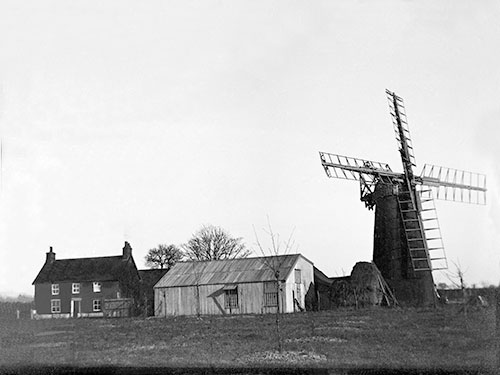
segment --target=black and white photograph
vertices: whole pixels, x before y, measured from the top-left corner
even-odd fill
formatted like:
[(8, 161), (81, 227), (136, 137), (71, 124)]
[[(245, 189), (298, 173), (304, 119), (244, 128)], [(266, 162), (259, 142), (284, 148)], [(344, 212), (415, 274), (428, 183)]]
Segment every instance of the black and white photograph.
[(500, 367), (500, 1), (369, 0), (145, 0), (68, 1), (62, 0), (0, 0), (0, 373), (237, 373), (282, 374), (441, 373), (494, 374)]

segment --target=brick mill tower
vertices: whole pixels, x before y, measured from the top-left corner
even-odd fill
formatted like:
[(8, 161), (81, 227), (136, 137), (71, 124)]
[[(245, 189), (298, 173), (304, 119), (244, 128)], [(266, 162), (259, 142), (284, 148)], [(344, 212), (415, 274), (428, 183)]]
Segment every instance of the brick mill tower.
[(469, 203), (486, 204), (486, 175), (426, 164), (419, 177), (414, 175), (413, 169), (416, 165), (403, 100), (393, 92), (386, 90), (394, 129), (403, 167), (404, 173), (393, 172), (388, 164), (350, 157), (320, 152), (321, 163), (328, 177), (360, 181), (361, 200), (369, 210), (375, 209), (373, 261), (393, 291), (398, 301), (406, 305), (427, 306), (435, 303), (436, 295), (432, 271), (448, 268), (433, 198)]

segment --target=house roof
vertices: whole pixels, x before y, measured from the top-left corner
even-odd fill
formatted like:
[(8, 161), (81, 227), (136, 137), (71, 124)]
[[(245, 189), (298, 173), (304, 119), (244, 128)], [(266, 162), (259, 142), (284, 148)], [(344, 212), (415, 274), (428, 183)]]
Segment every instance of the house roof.
[(33, 284), (50, 282), (77, 281), (105, 281), (120, 280), (122, 276), (126, 271), (133, 259), (129, 257), (130, 261), (125, 260), (122, 256), (109, 256), (107, 257), (79, 258), (75, 259), (62, 259), (51, 262), (46, 262), (33, 282)]
[(168, 271), (167, 269), (147, 269), (145, 270), (138, 270), (142, 283), (143, 286), (147, 287), (152, 289), (153, 287)]
[(273, 269), (276, 268), (279, 270), (280, 280), (286, 279), (294, 267), (299, 257), (303, 258), (310, 262), (300, 254), (290, 254), (286, 255), (265, 257), (245, 258), (225, 260), (181, 262), (176, 263), (169, 271), (155, 286), (155, 288), (164, 287), (172, 287), (202, 285), (227, 284), (255, 282), (262, 281), (271, 281), (276, 280)]

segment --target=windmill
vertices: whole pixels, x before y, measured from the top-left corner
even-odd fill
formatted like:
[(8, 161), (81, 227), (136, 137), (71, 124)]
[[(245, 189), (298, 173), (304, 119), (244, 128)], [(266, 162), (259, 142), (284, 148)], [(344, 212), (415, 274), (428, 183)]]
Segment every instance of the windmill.
[(413, 169), (416, 165), (403, 99), (393, 92), (386, 90), (391, 115), (396, 138), (403, 166), (403, 173), (395, 172), (385, 163), (321, 152), (320, 157), (322, 165), (328, 177), (360, 181), (361, 200), (369, 210), (375, 209), (373, 261), (379, 269), (400, 302), (412, 305), (426, 306), (434, 303), (436, 295), (432, 271), (447, 268), (447, 261), (433, 198), (477, 204), (486, 204), (486, 175), (428, 164), (424, 165), (420, 177), (414, 174)]

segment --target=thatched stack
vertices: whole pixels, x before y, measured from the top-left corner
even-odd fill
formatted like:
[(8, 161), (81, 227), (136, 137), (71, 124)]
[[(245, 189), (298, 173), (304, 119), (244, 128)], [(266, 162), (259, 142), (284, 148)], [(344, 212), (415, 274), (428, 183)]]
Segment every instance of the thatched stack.
[(397, 304), (393, 295), (375, 264), (368, 262), (357, 262), (353, 268), (350, 277), (336, 280), (333, 281), (330, 288), (330, 299), (332, 303), (337, 306), (362, 306), (385, 305), (391, 306)]
[(384, 290), (380, 280), (380, 273), (373, 263), (365, 262), (357, 262), (353, 268), (350, 279), (353, 290), (356, 296), (359, 305), (381, 305), (384, 295)]

